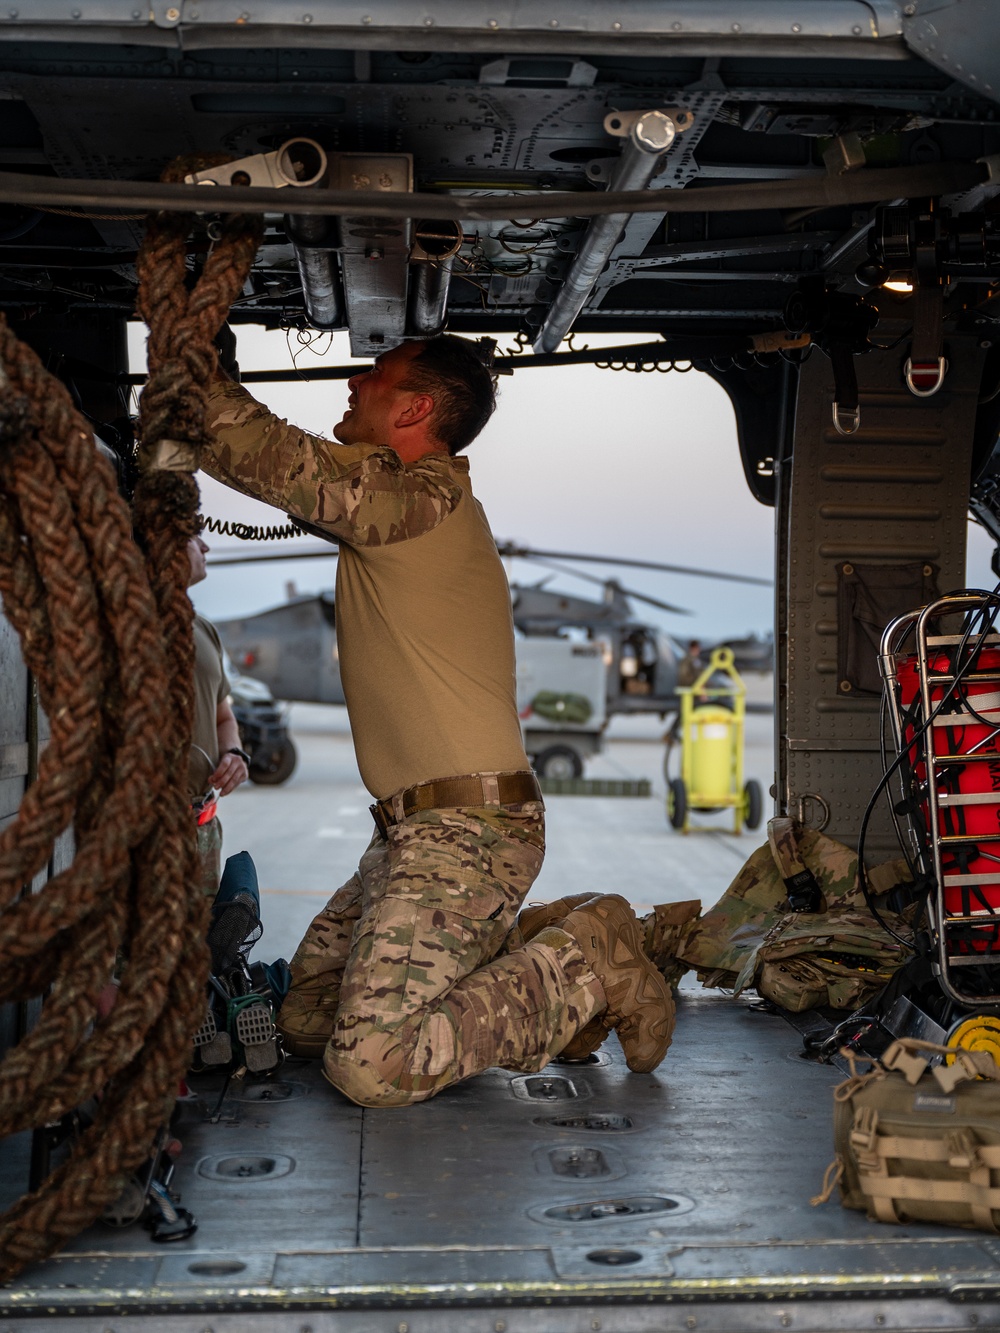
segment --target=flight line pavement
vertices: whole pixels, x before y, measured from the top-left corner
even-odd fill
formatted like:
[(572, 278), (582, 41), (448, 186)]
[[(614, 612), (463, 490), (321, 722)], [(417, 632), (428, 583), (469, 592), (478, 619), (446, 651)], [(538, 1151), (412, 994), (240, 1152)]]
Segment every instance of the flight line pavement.
[[(765, 827), (738, 835), (716, 829), (733, 827), (731, 811), (693, 817), (700, 829), (684, 836), (670, 829), (665, 812), (663, 723), (655, 716), (614, 717), (605, 752), (589, 761), (586, 775), (596, 778), (649, 778), (653, 789), (650, 798), (547, 796), (547, 852), (543, 869), (529, 896), (535, 902), (587, 890), (621, 893), (641, 913), (656, 904), (700, 897), (706, 909), (720, 897), (743, 863), (766, 836)], [(246, 784), (219, 804), (224, 834), (223, 857), (245, 849), (253, 856), (260, 879), (264, 933), (252, 956), (261, 958), (290, 957), (309, 923), (336, 889), (351, 876), (371, 835), (370, 798), (358, 775), (345, 708), (300, 703), (291, 709), (291, 726), (300, 761), (290, 780), (280, 787)], [(773, 716), (767, 712), (747, 715), (745, 772), (762, 784), (765, 820), (771, 804), (767, 792), (773, 780)]]

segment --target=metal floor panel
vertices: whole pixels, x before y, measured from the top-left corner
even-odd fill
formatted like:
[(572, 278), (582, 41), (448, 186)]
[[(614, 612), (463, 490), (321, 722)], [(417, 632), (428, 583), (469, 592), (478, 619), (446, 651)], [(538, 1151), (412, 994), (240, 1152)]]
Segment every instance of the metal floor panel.
[(492, 1071), (416, 1108), (360, 1112), (327, 1088), (314, 1065), (290, 1061), (281, 1072), (276, 1095), (260, 1101), (262, 1085), (231, 1094), (219, 1124), (206, 1123), (211, 1087), (177, 1130), (185, 1145), (175, 1182), (200, 1225), (195, 1237), (176, 1246), (156, 1246), (142, 1229), (93, 1227), (64, 1252), (0, 1292), (0, 1333), (60, 1328), (128, 1333), (134, 1328), (194, 1333), (252, 1328), (337, 1333), (419, 1333), (430, 1330), (585, 1333), (589, 1330), (808, 1330), (1000, 1327), (1000, 1242), (983, 1234), (923, 1226), (887, 1228), (837, 1206), (809, 1207), (831, 1155), (832, 1088), (841, 1075), (798, 1058), (799, 1037), (783, 1020), (711, 993), (684, 991), (674, 1045), (657, 1075), (629, 1074), (613, 1040), (595, 1065), (552, 1065), (537, 1076)]

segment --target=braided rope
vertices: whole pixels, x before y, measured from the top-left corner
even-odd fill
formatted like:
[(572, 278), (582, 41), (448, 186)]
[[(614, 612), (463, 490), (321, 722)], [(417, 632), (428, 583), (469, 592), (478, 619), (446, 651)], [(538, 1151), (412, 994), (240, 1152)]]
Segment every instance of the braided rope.
[[(192, 727), (194, 655), (187, 541), (198, 532), (198, 490), (190, 471), (146, 470), (137, 484), (134, 514), (145, 557), (132, 539), (130, 519), (112, 473), (68, 395), (0, 317), (0, 594), (51, 725), (51, 738), (15, 821), (0, 834), (0, 999), (27, 1000), (49, 991), (39, 1023), (0, 1063), (0, 1136), (51, 1123), (88, 1098), (100, 1097), (94, 1121), (43, 1184), (0, 1217), (0, 1281), (45, 1257), (100, 1216), (147, 1157), (188, 1061), (192, 1036), (203, 1018), (207, 973), (206, 908), (195, 874), (195, 831), (187, 799), (187, 761)], [(191, 219), (163, 214), (150, 218), (140, 256), (138, 310), (150, 325), (149, 378), (140, 407), (143, 445), (148, 458), (162, 440), (187, 443), (195, 463), (204, 432), (206, 390), (216, 362), (212, 341), (245, 281), (261, 235), (259, 223), (228, 217), (198, 281), (188, 291), (185, 247)], [(57, 838), (72, 826), (76, 850), (72, 865), (31, 895), (23, 890), (50, 860)], [(97, 1001), (117, 958), (122, 961), (117, 1003), (101, 1016)], [(168, 168), (167, 180), (192, 170), (183, 161)]]

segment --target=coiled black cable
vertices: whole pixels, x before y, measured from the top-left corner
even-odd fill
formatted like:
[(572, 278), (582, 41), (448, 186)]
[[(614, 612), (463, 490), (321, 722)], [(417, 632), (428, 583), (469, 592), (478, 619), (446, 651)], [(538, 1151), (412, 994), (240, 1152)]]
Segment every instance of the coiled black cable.
[(231, 536), (243, 541), (268, 541), (294, 538), (306, 535), (294, 520), (285, 525), (261, 527), (236, 521), (220, 520), (207, 516), (201, 516), (201, 530), (225, 536)]

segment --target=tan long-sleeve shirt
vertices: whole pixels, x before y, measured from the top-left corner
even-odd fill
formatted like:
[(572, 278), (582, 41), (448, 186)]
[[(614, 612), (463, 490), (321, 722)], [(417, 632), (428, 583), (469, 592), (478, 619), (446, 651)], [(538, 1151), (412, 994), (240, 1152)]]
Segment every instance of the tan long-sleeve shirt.
[(406, 466), (388, 447), (337, 445), (296, 428), (269, 412), (237, 384), (215, 382), (206, 417), (212, 452), (205, 451), (202, 468), (220, 481), (321, 527), (341, 543), (336, 584), (336, 617), (342, 681), (361, 775), (370, 792), (380, 798), (419, 782), (463, 774), (528, 769), (516, 710), (513, 624), (508, 585), (485, 515), (471, 491), (467, 460), (434, 453)]

